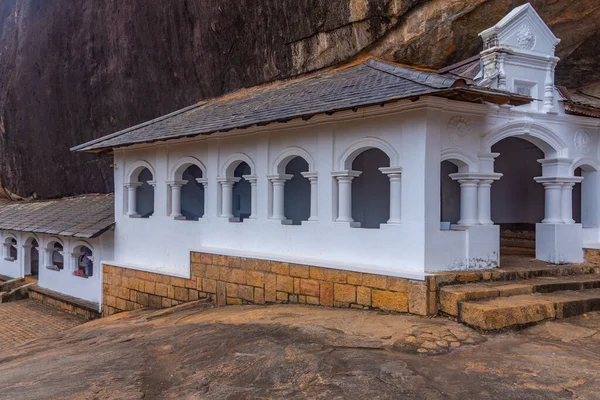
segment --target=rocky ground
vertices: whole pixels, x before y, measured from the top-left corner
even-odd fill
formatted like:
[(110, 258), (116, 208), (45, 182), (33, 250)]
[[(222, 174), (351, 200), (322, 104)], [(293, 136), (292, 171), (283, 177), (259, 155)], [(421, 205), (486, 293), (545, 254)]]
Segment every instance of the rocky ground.
[(484, 335), (444, 318), (431, 319), (375, 312), (300, 306), (236, 306), (214, 309), (205, 304), (188, 305), (175, 309), (156, 311), (138, 311), (91, 322), (0, 353), (0, 399), (21, 399), (237, 399), (264, 398), (365, 399), (557, 399), (564, 398), (595, 399), (600, 391), (600, 312), (565, 320), (546, 323), (518, 332)]

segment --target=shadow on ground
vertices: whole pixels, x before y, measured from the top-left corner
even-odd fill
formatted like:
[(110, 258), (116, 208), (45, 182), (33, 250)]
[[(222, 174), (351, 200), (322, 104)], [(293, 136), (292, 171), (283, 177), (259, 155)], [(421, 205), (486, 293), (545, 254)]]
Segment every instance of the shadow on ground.
[(374, 312), (287, 305), (271, 306), (238, 306), (214, 309), (205, 303), (161, 311), (137, 311), (95, 321), (0, 353), (0, 398), (5, 399), (157, 399), (242, 399), (259, 398), (388, 399), (550, 399), (571, 398), (592, 399), (600, 393), (600, 313), (542, 324), (522, 331), (484, 336), (463, 326), (442, 318), (431, 319)]

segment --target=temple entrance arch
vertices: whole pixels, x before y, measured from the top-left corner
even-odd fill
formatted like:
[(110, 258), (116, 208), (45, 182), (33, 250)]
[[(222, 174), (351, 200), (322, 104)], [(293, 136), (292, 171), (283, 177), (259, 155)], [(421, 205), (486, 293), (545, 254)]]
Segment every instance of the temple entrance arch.
[(491, 152), (499, 154), (495, 161), (494, 168), (495, 172), (502, 173), (502, 179), (492, 185), (491, 192), (491, 216), (494, 223), (500, 225), (501, 245), (501, 254), (506, 255), (518, 255), (535, 256), (535, 239), (536, 223), (542, 222), (544, 218), (544, 208), (545, 198), (544, 187), (533, 179), (542, 175), (542, 166), (538, 161), (546, 156), (541, 149), (530, 141), (517, 137), (507, 137), (494, 144)]
[(35, 237), (28, 237), (25, 241), (23, 245), (24, 251), (24, 275), (39, 276), (39, 243)]

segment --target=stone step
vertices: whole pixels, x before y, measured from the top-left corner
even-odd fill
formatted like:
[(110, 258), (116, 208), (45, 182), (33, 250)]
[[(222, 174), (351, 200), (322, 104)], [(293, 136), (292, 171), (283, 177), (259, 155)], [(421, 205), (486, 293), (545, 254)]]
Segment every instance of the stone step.
[(439, 297), (439, 301), (440, 311), (452, 316), (458, 316), (459, 312), (460, 304), (464, 302), (536, 293), (547, 293), (559, 291), (574, 290), (580, 290), (600, 288), (600, 274), (590, 274), (588, 275), (577, 275), (553, 277), (547, 277), (509, 281), (493, 282), (482, 282), (469, 284), (445, 286), (440, 288)]
[(535, 249), (536, 245), (535, 240), (527, 240), (508, 238), (501, 238), (500, 241), (500, 246), (503, 247), (514, 247), (531, 249)]
[(535, 247), (533, 248), (513, 246), (500, 245), (500, 251), (501, 255), (517, 255), (535, 257), (536, 252)]
[(461, 302), (459, 308), (459, 321), (476, 328), (489, 331), (513, 327), (523, 326), (541, 321), (565, 318), (582, 314), (588, 312), (600, 310), (600, 288), (574, 291), (560, 291), (549, 293), (537, 293), (525, 295), (519, 295), (508, 297), (498, 297), (486, 300)]
[[(555, 277), (594, 274), (600, 273), (600, 263), (576, 264), (555, 265), (545, 263), (534, 258), (530, 258), (511, 256), (506, 257), (501, 257), (501, 265), (504, 265), (506, 261), (513, 259), (505, 264), (510, 264), (511, 267), (501, 267), (491, 270), (469, 271), (453, 271), (436, 273), (435, 278), (437, 285), (441, 287), (449, 285), (459, 285), (468, 283), (525, 280), (542, 277)], [(514, 259), (518, 259), (518, 266), (514, 266)]]

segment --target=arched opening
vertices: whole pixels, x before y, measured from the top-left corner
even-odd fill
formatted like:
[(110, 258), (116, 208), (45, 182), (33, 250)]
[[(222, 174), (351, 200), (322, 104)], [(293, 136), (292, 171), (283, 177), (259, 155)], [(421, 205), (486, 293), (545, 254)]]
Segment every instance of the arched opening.
[(204, 215), (204, 203), (205, 192), (204, 185), (197, 180), (203, 178), (202, 170), (196, 165), (191, 165), (182, 172), (182, 180), (188, 182), (181, 187), (181, 213), (186, 220), (194, 220), (196, 221)]
[(83, 245), (79, 245), (74, 248), (73, 253), (73, 275), (83, 277), (89, 277), (93, 276), (94, 272), (93, 251), (87, 246)]
[(372, 148), (362, 152), (356, 156), (352, 163), (352, 170), (357, 171), (361, 171), (361, 174), (352, 181), (352, 217), (354, 221), (360, 223), (361, 228), (375, 229), (380, 227), (380, 225), (386, 223), (390, 217), (390, 183), (389, 179), (379, 168), (390, 167), (390, 157), (380, 149)]
[(298, 155), (289, 161), (285, 168), (285, 173), (292, 176), (285, 184), (284, 193), (284, 211), (286, 219), (290, 221), (294, 225), (301, 225), (302, 221), (307, 221), (310, 217), (310, 208), (311, 188), (309, 180), (302, 175), (302, 172), (309, 172), (309, 163)]
[(544, 204), (545, 200), (544, 187), (540, 184), (534, 181), (534, 177), (542, 176), (542, 168), (538, 160), (545, 158), (544, 152), (531, 142), (515, 137), (510, 137), (502, 140), (492, 146), (492, 152), (500, 154), (495, 161), (495, 172), (503, 174), (502, 178), (491, 186), (491, 211), (492, 219), (495, 223), (500, 225), (501, 239), (501, 253), (507, 255), (511, 254), (518, 255), (535, 256), (535, 224), (542, 221), (544, 217)]
[(245, 219), (250, 217), (252, 210), (252, 204), (251, 183), (243, 177), (252, 174), (250, 166), (245, 162), (242, 162), (234, 169), (233, 176), (240, 179), (234, 183), (232, 191), (233, 195), (233, 205), (232, 210), (233, 216), (241, 222)]
[(24, 246), (25, 262), (24, 266), (25, 270), (25, 275), (35, 276), (39, 275), (39, 245), (36, 239), (31, 237), (26, 240)]
[(47, 268), (52, 270), (61, 271), (64, 267), (64, 257), (63, 246), (60, 242), (56, 241), (51, 241), (46, 248), (46, 255), (48, 262)]
[(149, 182), (153, 182), (153, 176), (151, 171), (147, 168), (143, 168), (138, 176), (138, 181), (142, 184), (137, 188), (136, 203), (136, 212), (142, 218), (148, 218), (154, 214), (154, 186)]
[(18, 257), (17, 244), (17, 240), (13, 237), (8, 237), (5, 239), (4, 246), (4, 259), (11, 262), (16, 261)]
[(453, 180), (450, 175), (459, 172), (459, 167), (454, 162), (445, 160), (441, 162), (440, 167), (440, 215), (441, 221), (440, 228), (443, 230), (449, 230), (452, 224), (456, 224), (460, 219), (461, 194), (460, 185), (457, 181)]
[(583, 178), (580, 184), (575, 184), (573, 188), (573, 218), (576, 223), (581, 223), (583, 228), (600, 228), (600, 215), (597, 210), (598, 194), (600, 190), (599, 173), (596, 168), (590, 165), (584, 164), (574, 170), (574, 176)]

